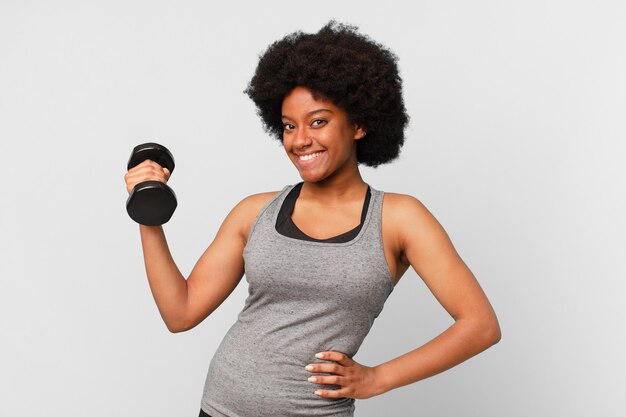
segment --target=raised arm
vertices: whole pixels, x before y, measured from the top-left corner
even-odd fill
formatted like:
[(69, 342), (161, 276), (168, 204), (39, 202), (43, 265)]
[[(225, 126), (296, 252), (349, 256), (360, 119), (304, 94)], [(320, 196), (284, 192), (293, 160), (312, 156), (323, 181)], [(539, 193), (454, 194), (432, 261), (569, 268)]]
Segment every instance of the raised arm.
[(220, 227), (215, 238), (198, 260), (187, 280), (182, 275), (176, 265), (169, 250), (163, 230), (161, 226), (140, 226), (142, 244), (147, 275), (152, 293), (160, 313), (168, 329), (172, 332), (181, 332), (191, 329), (201, 322), (220, 306), (236, 287), (243, 276), (244, 270), (243, 252), (250, 227), (259, 210), (276, 193), (272, 192), (249, 196), (236, 205), (227, 216)]
[(411, 265), (437, 299), (455, 321), (453, 325), (429, 342), (414, 350), (376, 367), (377, 379), (380, 393), (413, 383), (446, 370), (462, 362), (486, 349), (500, 340), (501, 335), (498, 321), (493, 309), (473, 274), (459, 256), (443, 227), (420, 201), (410, 196), (395, 194), (386, 194), (385, 201), (388, 216), (384, 216), (384, 220), (390, 219), (392, 229), (398, 237), (401, 250), (399, 256), (402, 261)]
[[(215, 238), (198, 261), (187, 280), (182, 275), (171, 255), (162, 226), (139, 226), (146, 271), (152, 293), (160, 313), (168, 329), (173, 332), (180, 332), (193, 328), (216, 309), (230, 294), (238, 284), (244, 272), (243, 251), (252, 222), (261, 208), (276, 192), (254, 194), (244, 199), (232, 209), (223, 222)], [(149, 180), (160, 181), (166, 183), (169, 178), (169, 171), (150, 160), (146, 160), (129, 170), (124, 176), (129, 194), (137, 183)]]

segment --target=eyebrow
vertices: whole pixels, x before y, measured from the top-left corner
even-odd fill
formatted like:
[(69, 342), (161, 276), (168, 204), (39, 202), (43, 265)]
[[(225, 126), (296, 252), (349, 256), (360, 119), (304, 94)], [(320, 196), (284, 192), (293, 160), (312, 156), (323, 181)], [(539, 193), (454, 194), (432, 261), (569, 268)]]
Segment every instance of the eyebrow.
[[(311, 111), (306, 114), (306, 117), (309, 117), (317, 113), (326, 112), (331, 113), (332, 115), (333, 111), (329, 109), (322, 108), (320, 109), (316, 109)], [(289, 116), (285, 115), (281, 115), (281, 118), (286, 118), (291, 119)]]

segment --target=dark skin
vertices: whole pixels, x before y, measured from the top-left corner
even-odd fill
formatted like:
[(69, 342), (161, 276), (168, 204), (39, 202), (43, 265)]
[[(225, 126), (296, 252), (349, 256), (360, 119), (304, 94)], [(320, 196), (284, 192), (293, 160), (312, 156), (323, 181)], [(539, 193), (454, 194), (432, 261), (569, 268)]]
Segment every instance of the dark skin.
[[(340, 385), (340, 389), (315, 391), (319, 396), (330, 398), (369, 398), (442, 372), (479, 353), (500, 340), (500, 329), (495, 313), (475, 277), (459, 256), (444, 229), (420, 201), (410, 195), (385, 193), (382, 212), (382, 235), (384, 252), (394, 283), (398, 282), (409, 267), (413, 268), (454, 321), (451, 326), (429, 342), (399, 357), (373, 367), (360, 364), (340, 351), (311, 352), (311, 383)], [(364, 127), (350, 121), (345, 111), (322, 97), (316, 97), (306, 87), (297, 87), (284, 98), (282, 108), (284, 126), (283, 145), (287, 155), (298, 171), (304, 183), (291, 219), (307, 235), (320, 239), (341, 234), (358, 225), (367, 186), (359, 172), (356, 156), (356, 145), (367, 133)], [(198, 261), (187, 280), (183, 277), (171, 257), (161, 226), (140, 226), (146, 269), (152, 293), (165, 323), (172, 332), (186, 331), (194, 327), (211, 314), (235, 288), (244, 273), (243, 250), (253, 221), (259, 211), (277, 192), (269, 192), (247, 196), (226, 217), (215, 238)], [(125, 174), (128, 191), (137, 183), (146, 180), (168, 181), (169, 172), (151, 161), (145, 161)], [(319, 358), (332, 363), (315, 363), (316, 353)]]

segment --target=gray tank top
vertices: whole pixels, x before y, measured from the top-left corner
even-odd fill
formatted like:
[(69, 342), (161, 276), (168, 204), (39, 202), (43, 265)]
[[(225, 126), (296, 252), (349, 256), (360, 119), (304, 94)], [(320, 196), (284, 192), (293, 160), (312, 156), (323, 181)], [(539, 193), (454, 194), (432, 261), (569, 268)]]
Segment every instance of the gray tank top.
[(248, 293), (244, 307), (218, 347), (210, 363), (200, 407), (212, 417), (297, 417), (319, 416), (354, 417), (354, 398), (323, 398), (313, 393), (317, 389), (340, 389), (338, 385), (312, 383), (307, 380), (308, 376), (332, 374), (309, 372), (304, 368), (308, 363), (333, 362), (318, 359), (313, 355), (322, 351), (340, 351), (353, 358), (394, 288), (393, 280), (384, 255), (381, 228), (381, 217), (383, 193), (370, 187), (371, 198), (363, 224), (358, 234), (348, 242), (336, 243), (302, 240), (280, 234), (275, 228), (278, 214), (285, 198), (294, 185), (287, 185), (263, 207), (254, 220), (243, 252)]

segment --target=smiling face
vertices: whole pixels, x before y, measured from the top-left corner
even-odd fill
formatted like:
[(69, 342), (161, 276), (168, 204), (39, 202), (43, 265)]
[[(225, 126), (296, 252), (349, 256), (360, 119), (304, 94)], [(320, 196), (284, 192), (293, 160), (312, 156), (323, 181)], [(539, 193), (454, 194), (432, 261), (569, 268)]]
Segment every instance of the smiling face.
[(357, 170), (356, 141), (364, 136), (365, 131), (358, 125), (349, 121), (345, 111), (330, 101), (321, 97), (315, 98), (310, 90), (304, 87), (295, 87), (284, 99), (282, 105), (282, 119), (284, 127), (283, 136), (283, 145), (287, 154), (305, 182), (314, 182), (343, 175), (349, 175)]

